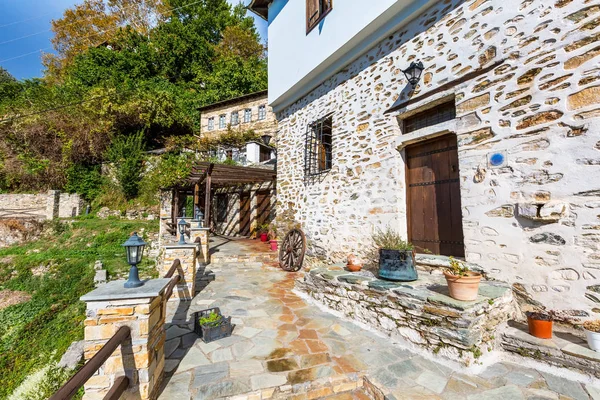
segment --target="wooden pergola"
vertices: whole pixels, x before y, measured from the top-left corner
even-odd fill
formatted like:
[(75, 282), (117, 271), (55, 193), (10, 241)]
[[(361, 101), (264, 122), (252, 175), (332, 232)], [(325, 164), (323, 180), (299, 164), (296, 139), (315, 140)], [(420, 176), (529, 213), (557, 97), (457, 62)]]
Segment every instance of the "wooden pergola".
[(272, 169), (236, 166), (206, 162), (199, 162), (194, 165), (191, 173), (188, 179), (189, 184), (193, 187), (194, 199), (194, 204), (198, 206), (200, 198), (200, 187), (204, 183), (205, 199), (204, 206), (205, 210), (204, 221), (204, 226), (210, 226), (211, 193), (212, 187), (225, 187), (268, 182), (272, 182), (276, 180), (276, 172)]

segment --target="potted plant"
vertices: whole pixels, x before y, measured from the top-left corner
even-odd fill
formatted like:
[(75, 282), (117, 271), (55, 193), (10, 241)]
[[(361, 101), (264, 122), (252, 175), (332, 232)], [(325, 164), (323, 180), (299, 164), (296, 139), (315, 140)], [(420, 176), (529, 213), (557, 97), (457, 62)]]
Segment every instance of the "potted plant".
[(362, 268), (362, 264), (357, 256), (353, 254), (350, 254), (347, 258), (347, 269), (352, 272), (357, 272), (361, 270)]
[(211, 342), (218, 339), (230, 336), (235, 325), (231, 325), (231, 317), (224, 318), (218, 308), (211, 308), (194, 313), (194, 332), (199, 335), (205, 343)]
[(270, 225), (269, 232), (268, 230), (268, 235), (270, 246), (271, 251), (277, 251), (278, 249), (278, 243), (276, 229), (273, 225)]
[(268, 241), (268, 237), (269, 225), (267, 224), (261, 224), (259, 225), (258, 225), (256, 231), (257, 229), (258, 237), (260, 238), (261, 242), (266, 242)]
[(534, 336), (541, 339), (552, 339), (553, 315), (551, 312), (527, 312), (526, 314), (528, 323), (529, 333)]
[(450, 266), (443, 272), (446, 279), (450, 296), (456, 300), (467, 301), (472, 301), (477, 298), (480, 281), (482, 276), (479, 272), (470, 271), (468, 267), (464, 262), (457, 260), (450, 256)]
[(418, 275), (415, 266), (415, 255), (414, 246), (410, 243), (406, 241), (396, 232), (388, 226), (385, 231), (378, 230), (373, 234), (372, 238), (379, 255), (379, 276), (382, 278), (397, 281), (413, 281), (417, 279)]
[(588, 345), (591, 349), (597, 352), (600, 352), (600, 320), (595, 320), (591, 321), (586, 321), (583, 325)]

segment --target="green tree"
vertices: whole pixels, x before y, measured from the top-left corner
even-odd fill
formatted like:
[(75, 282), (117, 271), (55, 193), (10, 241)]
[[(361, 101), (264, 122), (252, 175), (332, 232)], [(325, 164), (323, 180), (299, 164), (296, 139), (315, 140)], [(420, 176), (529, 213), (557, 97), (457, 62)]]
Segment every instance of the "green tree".
[(114, 139), (111, 146), (108, 151), (107, 158), (113, 163), (115, 170), (115, 175), (123, 193), (127, 199), (135, 198), (138, 194), (144, 158), (144, 136), (142, 131), (135, 134), (127, 136), (120, 136)]

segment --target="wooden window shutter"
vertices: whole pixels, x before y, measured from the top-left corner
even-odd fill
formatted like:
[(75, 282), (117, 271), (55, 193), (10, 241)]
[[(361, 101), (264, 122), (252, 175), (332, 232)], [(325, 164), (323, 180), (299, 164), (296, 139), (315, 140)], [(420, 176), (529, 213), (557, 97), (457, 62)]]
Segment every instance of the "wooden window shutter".
[(307, 31), (315, 25), (319, 18), (320, 12), (320, 8), (319, 6), (320, 0), (306, 0), (306, 7), (307, 27)]

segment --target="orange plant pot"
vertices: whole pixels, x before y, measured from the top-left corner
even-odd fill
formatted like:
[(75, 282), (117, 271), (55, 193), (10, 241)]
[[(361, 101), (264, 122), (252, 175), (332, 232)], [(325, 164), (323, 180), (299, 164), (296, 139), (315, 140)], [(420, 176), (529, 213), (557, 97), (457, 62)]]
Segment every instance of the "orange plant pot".
[(362, 265), (358, 264), (347, 264), (347, 267), (349, 271), (354, 272), (358, 272), (362, 269)]
[(545, 339), (552, 339), (553, 321), (551, 320), (543, 320), (531, 318), (528, 314), (527, 318), (529, 333), (534, 336), (538, 338)]
[(477, 299), (479, 284), (482, 277), (481, 274), (475, 272), (469, 271), (466, 276), (460, 276), (454, 275), (444, 270), (444, 273), (447, 283), (450, 296), (456, 300), (465, 301), (472, 301)]

